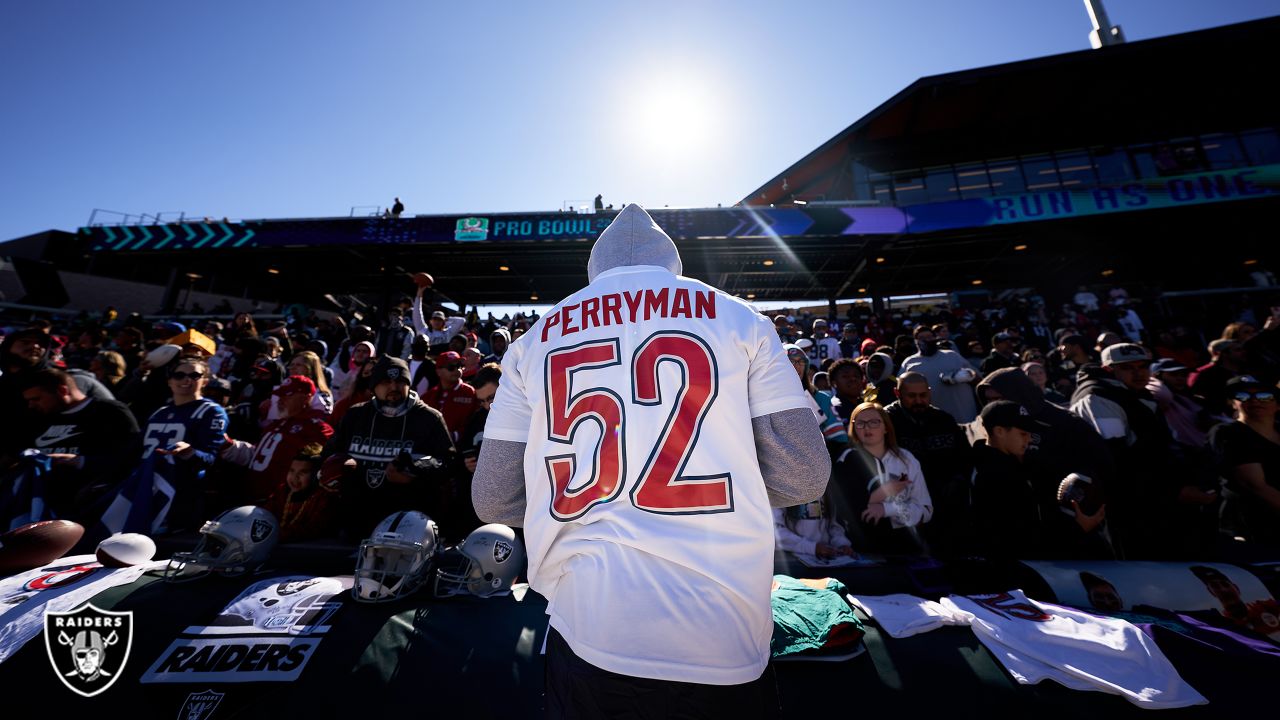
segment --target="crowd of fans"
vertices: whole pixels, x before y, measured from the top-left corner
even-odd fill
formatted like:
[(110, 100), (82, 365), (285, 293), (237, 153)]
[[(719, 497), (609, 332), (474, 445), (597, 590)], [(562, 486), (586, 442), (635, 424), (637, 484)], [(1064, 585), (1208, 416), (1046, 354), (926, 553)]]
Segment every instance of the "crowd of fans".
[[(139, 314), (120, 318), (112, 308), (95, 317), (84, 313), (60, 326), (43, 319), (9, 331), (0, 346), (0, 412), (8, 420), (0, 451), (0, 525), (7, 530), (15, 518), (67, 517), (89, 528), (87, 547), (120, 489), (141, 472), (160, 489), (149, 515), (158, 519), (152, 533), (189, 532), (224, 509), (252, 503), (269, 509), (278, 517), (285, 542), (325, 538), (358, 544), (387, 513), (418, 508), (435, 518), (446, 540), (459, 541), (480, 524), (470, 506), (470, 484), (488, 410), (501, 376), (500, 361), (510, 342), (524, 332), (537, 317), (466, 318), (432, 302), (433, 290), (425, 287), (380, 314), (378, 325), (363, 324), (372, 318), (323, 317), (294, 308), (282, 319), (264, 323), (243, 312), (226, 323), (205, 319), (188, 327), (176, 322), (145, 322)], [(40, 489), (16, 508), (13, 490), (38, 470)]]
[[(857, 554), (916, 554), (1010, 558), (1224, 559), (1280, 545), (1280, 441), (1275, 394), (1280, 372), (1280, 306), (1256, 315), (1247, 311), (1210, 342), (1194, 327), (1146, 328), (1126, 291), (1114, 287), (1103, 298), (1084, 288), (1053, 312), (1039, 297), (1021, 297), (984, 308), (878, 312), (856, 305), (841, 317), (779, 312), (773, 321), (833, 455), (833, 475), (826, 495), (816, 503), (774, 511), (779, 548), (824, 559)], [(0, 346), (0, 410), (8, 425), (0, 447), (0, 498), (32, 467), (43, 468), (42, 513), (96, 526), (125, 480), (145, 471), (167, 490), (155, 499), (156, 533), (191, 531), (223, 509), (253, 503), (276, 513), (286, 541), (326, 538), (357, 544), (387, 513), (418, 508), (436, 520), (446, 540), (459, 541), (480, 524), (470, 503), (470, 482), (507, 347), (538, 318), (465, 316), (435, 302), (432, 289), (423, 287), (372, 317), (321, 316), (294, 308), (282, 319), (265, 323), (244, 312), (227, 321), (146, 322), (139, 315), (85, 314), (58, 325), (40, 320), (9, 330)]]
[(807, 392), (834, 459), (828, 494), (819, 502), (774, 511), (779, 548), (826, 561), (853, 554), (927, 554), (935, 556), (1040, 559), (1246, 559), (1273, 556), (1280, 540), (1280, 432), (1275, 395), (1280, 374), (1280, 306), (1258, 314), (1246, 309), (1211, 342), (1185, 324), (1149, 331), (1125, 289), (1112, 287), (1103, 299), (1084, 287), (1054, 313), (1040, 297), (1020, 297), (978, 310), (873, 313), (855, 306), (841, 319), (783, 312), (774, 316), (775, 327)]

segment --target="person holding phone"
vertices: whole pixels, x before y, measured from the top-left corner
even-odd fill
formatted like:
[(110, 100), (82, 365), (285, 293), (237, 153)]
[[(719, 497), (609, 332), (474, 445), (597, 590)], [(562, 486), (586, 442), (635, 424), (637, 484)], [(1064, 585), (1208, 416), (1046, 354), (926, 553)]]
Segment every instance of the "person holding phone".
[(852, 446), (836, 460), (833, 470), (835, 483), (846, 499), (853, 516), (862, 521), (852, 530), (855, 549), (886, 554), (912, 554), (927, 553), (927, 546), (917, 527), (933, 518), (933, 503), (918, 460), (907, 450), (898, 446), (891, 416), (877, 403), (863, 403), (853, 409), (848, 431)]

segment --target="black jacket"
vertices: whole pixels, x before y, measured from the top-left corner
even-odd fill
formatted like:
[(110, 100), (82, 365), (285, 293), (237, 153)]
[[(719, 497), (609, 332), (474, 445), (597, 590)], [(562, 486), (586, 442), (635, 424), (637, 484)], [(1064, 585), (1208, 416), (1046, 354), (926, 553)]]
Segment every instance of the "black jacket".
[[(345, 520), (344, 527), (355, 541), (361, 540), (382, 519), (394, 511), (419, 509), (434, 517), (443, 515), (447, 508), (437, 507), (443, 494), (440, 484), (446, 482), (454, 462), (454, 446), (441, 414), (420, 401), (411, 390), (406, 408), (395, 414), (384, 413), (377, 399), (355, 405), (346, 414), (326, 447), (325, 455), (342, 454), (357, 460), (357, 469), (344, 478), (340, 487)], [(386, 481), (387, 465), (396, 459), (406, 452), (415, 463), (407, 470), (414, 480), (408, 484), (395, 484)], [(426, 456), (437, 459), (443, 467), (439, 472), (428, 463), (420, 462)]]

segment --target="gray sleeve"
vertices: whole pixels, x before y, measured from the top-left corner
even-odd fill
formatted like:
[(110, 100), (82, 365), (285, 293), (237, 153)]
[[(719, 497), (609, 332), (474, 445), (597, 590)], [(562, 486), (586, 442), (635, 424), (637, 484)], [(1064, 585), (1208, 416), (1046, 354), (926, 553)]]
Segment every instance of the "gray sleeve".
[(488, 439), (482, 443), (472, 484), (472, 502), (477, 516), (486, 523), (499, 523), (515, 527), (523, 526), (526, 503), (524, 472), (524, 458), (526, 443)]
[(810, 409), (791, 409), (753, 418), (752, 425), (757, 455), (771, 505), (775, 507), (786, 507), (810, 502), (820, 497), (825, 490), (831, 473), (831, 461), (820, 429)]

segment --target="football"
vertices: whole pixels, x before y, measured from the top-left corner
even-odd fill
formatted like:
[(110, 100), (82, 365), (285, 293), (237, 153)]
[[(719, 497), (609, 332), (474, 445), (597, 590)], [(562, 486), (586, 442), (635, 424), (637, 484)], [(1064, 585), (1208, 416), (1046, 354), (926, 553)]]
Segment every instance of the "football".
[(66, 520), (48, 520), (25, 525), (0, 535), (0, 574), (18, 572), (36, 568), (62, 557), (80, 540), (84, 533), (84, 528), (80, 524)]
[(1095, 514), (1102, 504), (1098, 487), (1089, 477), (1075, 473), (1070, 473), (1060, 482), (1057, 493), (1057, 498), (1064, 511), (1069, 513), (1074, 514), (1073, 502), (1078, 502), (1082, 511), (1088, 514)]
[(431, 288), (434, 284), (434, 279), (430, 274), (423, 272), (420, 272), (413, 274), (413, 280), (416, 285), (423, 288)]
[(153, 540), (145, 535), (134, 533), (121, 533), (108, 537), (100, 542), (96, 551), (97, 560), (105, 567), (118, 568), (142, 564), (151, 560), (156, 552), (156, 546)]

